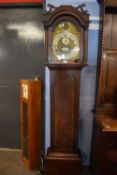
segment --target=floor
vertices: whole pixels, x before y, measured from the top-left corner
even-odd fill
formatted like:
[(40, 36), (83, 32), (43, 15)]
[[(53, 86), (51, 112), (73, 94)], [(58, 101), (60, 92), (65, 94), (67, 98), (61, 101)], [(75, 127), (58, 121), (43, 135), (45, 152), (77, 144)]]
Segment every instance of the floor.
[(88, 171), (90, 170), (86, 168), (86, 169), (81, 172), (81, 175), (91, 175), (90, 171)]
[(25, 166), (21, 160), (20, 152), (16, 151), (15, 152), (11, 151), (0, 151), (0, 175), (14, 175), (12, 174), (17, 175), (34, 175), (38, 174), (34, 171), (29, 171), (27, 167)]
[[(34, 171), (30, 171), (24, 164), (21, 159), (21, 155), (20, 151), (0, 151), (0, 175), (14, 175), (12, 174), (17, 175), (41, 175), (43, 174), (41, 174), (37, 171), (36, 170)], [(90, 175), (89, 171), (87, 170), (86, 170), (82, 172), (81, 175)]]

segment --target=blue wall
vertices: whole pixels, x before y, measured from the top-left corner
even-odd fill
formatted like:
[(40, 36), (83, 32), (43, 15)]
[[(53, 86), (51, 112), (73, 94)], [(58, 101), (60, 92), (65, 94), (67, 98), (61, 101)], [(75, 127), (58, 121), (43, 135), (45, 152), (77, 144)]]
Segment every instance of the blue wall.
[[(93, 117), (92, 116), (91, 109), (93, 108), (95, 96), (95, 90), (96, 74), (97, 62), (98, 48), (99, 28), (99, 21), (100, 23), (99, 14), (99, 9), (100, 11), (99, 5), (96, 0), (63, 0), (65, 1), (59, 0), (47, 0), (46, 3), (46, 9), (48, 10), (47, 6), (49, 3), (55, 5), (53, 6), (66, 5), (70, 5), (77, 6), (80, 4), (84, 3), (86, 4), (86, 8), (88, 11), (90, 15), (90, 22), (88, 36), (88, 66), (82, 70), (81, 76), (81, 80), (80, 101), (80, 109), (79, 130), (79, 145), (82, 155), (83, 160), (83, 164), (88, 165), (90, 160), (91, 141), (92, 135), (92, 121)], [(46, 150), (50, 143), (50, 113), (49, 108), (50, 104), (49, 89), (49, 71), (46, 67), (46, 99), (45, 97), (46, 103), (46, 140), (45, 142), (46, 146)]]

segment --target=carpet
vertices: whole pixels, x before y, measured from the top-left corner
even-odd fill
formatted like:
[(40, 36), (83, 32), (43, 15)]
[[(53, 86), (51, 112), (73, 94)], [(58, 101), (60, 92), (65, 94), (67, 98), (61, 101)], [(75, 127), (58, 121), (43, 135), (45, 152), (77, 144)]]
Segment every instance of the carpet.
[(30, 171), (24, 164), (21, 159), (21, 153), (17, 151), (0, 151), (0, 175), (35, 175), (37, 174), (36, 171)]

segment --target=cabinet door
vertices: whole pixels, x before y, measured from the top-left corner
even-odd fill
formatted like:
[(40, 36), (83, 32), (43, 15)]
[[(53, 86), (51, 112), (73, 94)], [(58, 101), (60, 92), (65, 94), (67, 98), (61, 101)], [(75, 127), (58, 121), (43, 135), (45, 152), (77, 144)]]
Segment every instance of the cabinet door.
[(113, 14), (113, 18), (112, 21), (113, 19), (112, 28), (112, 33), (111, 46), (113, 48), (117, 48), (117, 14)]
[(91, 161), (91, 170), (93, 175), (106, 175), (104, 174), (105, 172), (106, 159), (105, 154), (105, 141), (104, 136), (105, 138), (105, 133), (104, 133), (99, 125), (95, 119), (94, 117), (94, 124), (93, 133), (92, 146)]
[(111, 36), (112, 22), (112, 14), (107, 14), (105, 15), (104, 24), (104, 48), (110, 48), (111, 46)]

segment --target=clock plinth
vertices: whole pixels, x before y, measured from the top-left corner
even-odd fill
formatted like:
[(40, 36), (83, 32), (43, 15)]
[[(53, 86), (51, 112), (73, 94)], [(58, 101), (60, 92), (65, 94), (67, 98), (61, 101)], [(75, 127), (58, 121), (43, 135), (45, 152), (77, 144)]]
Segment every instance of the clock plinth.
[(78, 153), (66, 153), (58, 152), (54, 152), (49, 148), (47, 153), (46, 162), (46, 169), (47, 175), (79, 175), (80, 173), (81, 166), (81, 162), (80, 157)]
[(67, 6), (61, 6), (55, 9), (51, 4), (50, 7), (49, 13), (46, 14), (48, 18), (46, 18), (44, 22), (45, 32), (45, 64), (50, 70), (50, 109), (51, 131), (51, 141), (50, 148), (48, 148), (46, 157), (45, 164), (46, 175), (79, 175), (80, 171), (81, 161), (78, 150), (78, 146), (79, 108), (80, 86), (80, 72), (83, 67), (86, 66), (87, 60), (87, 33), (89, 20), (89, 16), (83, 8), (84, 4), (77, 7)]

